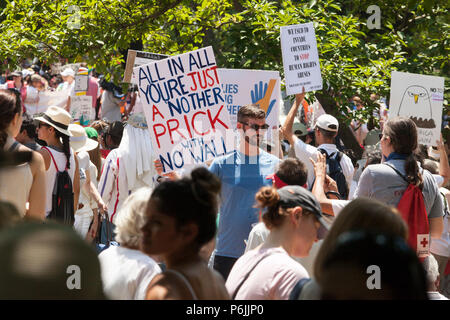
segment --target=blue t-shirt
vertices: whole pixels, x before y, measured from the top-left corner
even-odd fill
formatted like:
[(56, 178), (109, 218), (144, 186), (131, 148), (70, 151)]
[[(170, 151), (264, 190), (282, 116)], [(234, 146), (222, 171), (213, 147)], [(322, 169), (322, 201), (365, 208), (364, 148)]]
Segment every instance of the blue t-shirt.
[(260, 150), (259, 156), (248, 157), (237, 150), (229, 154), (214, 160), (209, 169), (210, 171), (218, 176), (222, 182), (222, 201), (220, 209), (220, 216), (216, 247), (216, 255), (229, 257), (238, 258), (244, 253), (245, 247), (244, 240), (247, 239), (253, 224), (258, 222), (258, 214), (259, 210), (253, 207), (255, 203), (255, 193), (263, 186), (268, 186), (272, 185), (272, 180), (267, 180), (266, 176), (273, 173), (280, 159), (266, 152)]

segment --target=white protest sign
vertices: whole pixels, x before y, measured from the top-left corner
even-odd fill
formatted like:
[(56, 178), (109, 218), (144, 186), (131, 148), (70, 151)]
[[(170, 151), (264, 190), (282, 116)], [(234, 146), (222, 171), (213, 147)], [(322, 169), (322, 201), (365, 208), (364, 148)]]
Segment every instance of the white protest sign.
[(138, 81), (140, 95), (145, 112), (152, 140), (152, 147), (157, 158), (161, 161), (164, 172), (168, 172), (208, 161), (234, 150), (234, 133), (226, 135), (232, 129), (230, 120), (223, 97), (214, 54), (211, 46), (138, 67), (136, 74)]
[(82, 95), (80, 96), (71, 96), (70, 114), (75, 122), (79, 121), (81, 125), (88, 125), (90, 121), (94, 120), (94, 109), (92, 106), (92, 96)]
[(431, 76), (393, 71), (391, 75), (391, 84), (389, 110), (389, 118), (400, 116), (408, 117), (415, 122), (418, 128), (418, 143), (425, 145), (436, 146), (436, 140), (440, 139), (444, 93), (444, 77)]
[(63, 108), (65, 107), (70, 92), (67, 90), (63, 90), (65, 91), (44, 91), (38, 92), (39, 100), (38, 104), (39, 104), (41, 111), (44, 107), (48, 108), (50, 106), (57, 106)]
[(143, 65), (148, 64), (152, 62), (164, 59), (168, 57), (168, 55), (165, 55), (147, 52), (141, 51), (132, 50), (128, 50), (127, 56), (127, 60), (124, 75), (123, 82), (137, 84), (137, 80), (134, 72), (134, 68)]
[(280, 84), (280, 76), (278, 71), (247, 70), (241, 69), (218, 69), (219, 77), (221, 82), (223, 95), (226, 107), (229, 113), (232, 127), (236, 129), (237, 119), (237, 115), (239, 108), (245, 105), (256, 104), (266, 112), (266, 123), (270, 126), (267, 139), (272, 140), (273, 135), (271, 130), (278, 130), (279, 120), (279, 114), (281, 97)]
[(286, 89), (287, 95), (297, 94), (302, 92), (302, 87), (305, 87), (305, 92), (313, 91), (322, 89), (322, 79), (320, 69), (320, 65), (314, 28), (313, 23), (308, 23), (281, 27), (281, 44), (283, 63), (285, 73)]
[(86, 74), (79, 74), (75, 75), (75, 80), (74, 88), (75, 92), (86, 92), (88, 89), (89, 80), (89, 76)]

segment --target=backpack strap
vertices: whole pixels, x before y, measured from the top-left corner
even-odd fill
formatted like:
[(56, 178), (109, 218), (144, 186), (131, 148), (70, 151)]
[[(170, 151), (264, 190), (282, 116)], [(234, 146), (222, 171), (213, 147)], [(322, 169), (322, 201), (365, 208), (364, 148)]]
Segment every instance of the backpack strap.
[(14, 142), (10, 147), (8, 150), (8, 152), (13, 152), (19, 144), (19, 142), (15, 141)]
[(234, 300), (237, 294), (244, 283), (248, 278), (253, 271), (260, 262), (270, 255), (270, 252), (269, 254), (265, 254), (260, 260), (259, 259), (246, 275), (239, 285), (238, 285), (233, 294), (231, 299)]
[(385, 165), (393, 169), (403, 180), (409, 184), (410, 183), (404, 175), (399, 172), (396, 168), (391, 165), (387, 163), (382, 163)]
[(299, 280), (294, 287), (290, 295), (289, 300), (299, 300), (302, 291), (306, 284), (312, 280), (311, 278), (303, 278)]
[(48, 148), (44, 146), (44, 147), (41, 148), (47, 150), (47, 153), (48, 151), (52, 159), (54, 164), (57, 171), (59, 172), (58, 166), (57, 165), (52, 153)]

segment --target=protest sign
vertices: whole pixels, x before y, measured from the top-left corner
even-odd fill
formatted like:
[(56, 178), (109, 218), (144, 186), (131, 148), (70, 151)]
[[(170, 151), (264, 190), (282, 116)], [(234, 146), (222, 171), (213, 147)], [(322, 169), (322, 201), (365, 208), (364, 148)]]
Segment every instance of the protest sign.
[(436, 140), (440, 139), (441, 126), (442, 120), (442, 112), (444, 96), (444, 77), (431, 76), (393, 71), (391, 75), (391, 83), (389, 113), (389, 118), (400, 116), (408, 117), (416, 123), (418, 130), (418, 142), (425, 145), (436, 146)]
[(89, 124), (89, 122), (94, 120), (94, 110), (92, 106), (92, 96), (82, 95), (80, 96), (71, 96), (70, 114), (75, 122), (79, 122), (81, 126), (85, 126)]
[(157, 158), (161, 161), (164, 173), (190, 166), (200, 164), (232, 151), (234, 147), (234, 132), (228, 138), (226, 133), (232, 129), (229, 117), (222, 94), (216, 63), (212, 47), (207, 47), (198, 50), (175, 56), (138, 67), (136, 73), (141, 98), (152, 140), (152, 147)]
[(320, 69), (320, 65), (314, 28), (313, 23), (308, 23), (281, 27), (281, 44), (283, 63), (285, 73), (286, 89), (287, 95), (297, 94), (302, 92), (302, 87), (304, 87), (306, 92), (322, 89), (322, 79)]
[(137, 80), (135, 75), (133, 71), (136, 67), (167, 58), (169, 56), (165, 55), (147, 52), (132, 50), (128, 50), (127, 57), (126, 65), (124, 75), (123, 82), (137, 84)]
[(75, 75), (75, 80), (74, 88), (75, 92), (87, 92), (88, 88), (89, 80), (89, 76), (86, 74), (79, 74)]
[(281, 97), (280, 86), (280, 77), (278, 71), (247, 70), (239, 69), (218, 69), (219, 77), (221, 81), (222, 91), (228, 113), (229, 111), (232, 128), (236, 128), (237, 120), (237, 115), (239, 108), (245, 105), (256, 104), (266, 112), (266, 123), (269, 124), (271, 130), (268, 130), (268, 135), (266, 138), (271, 141), (274, 136), (272, 130), (278, 130), (279, 120), (279, 114)]
[(38, 104), (40, 107), (39, 109), (47, 108), (50, 106), (57, 106), (63, 108), (65, 107), (69, 95), (69, 91), (67, 90), (63, 90), (65, 91), (44, 91), (38, 92), (39, 101)]

